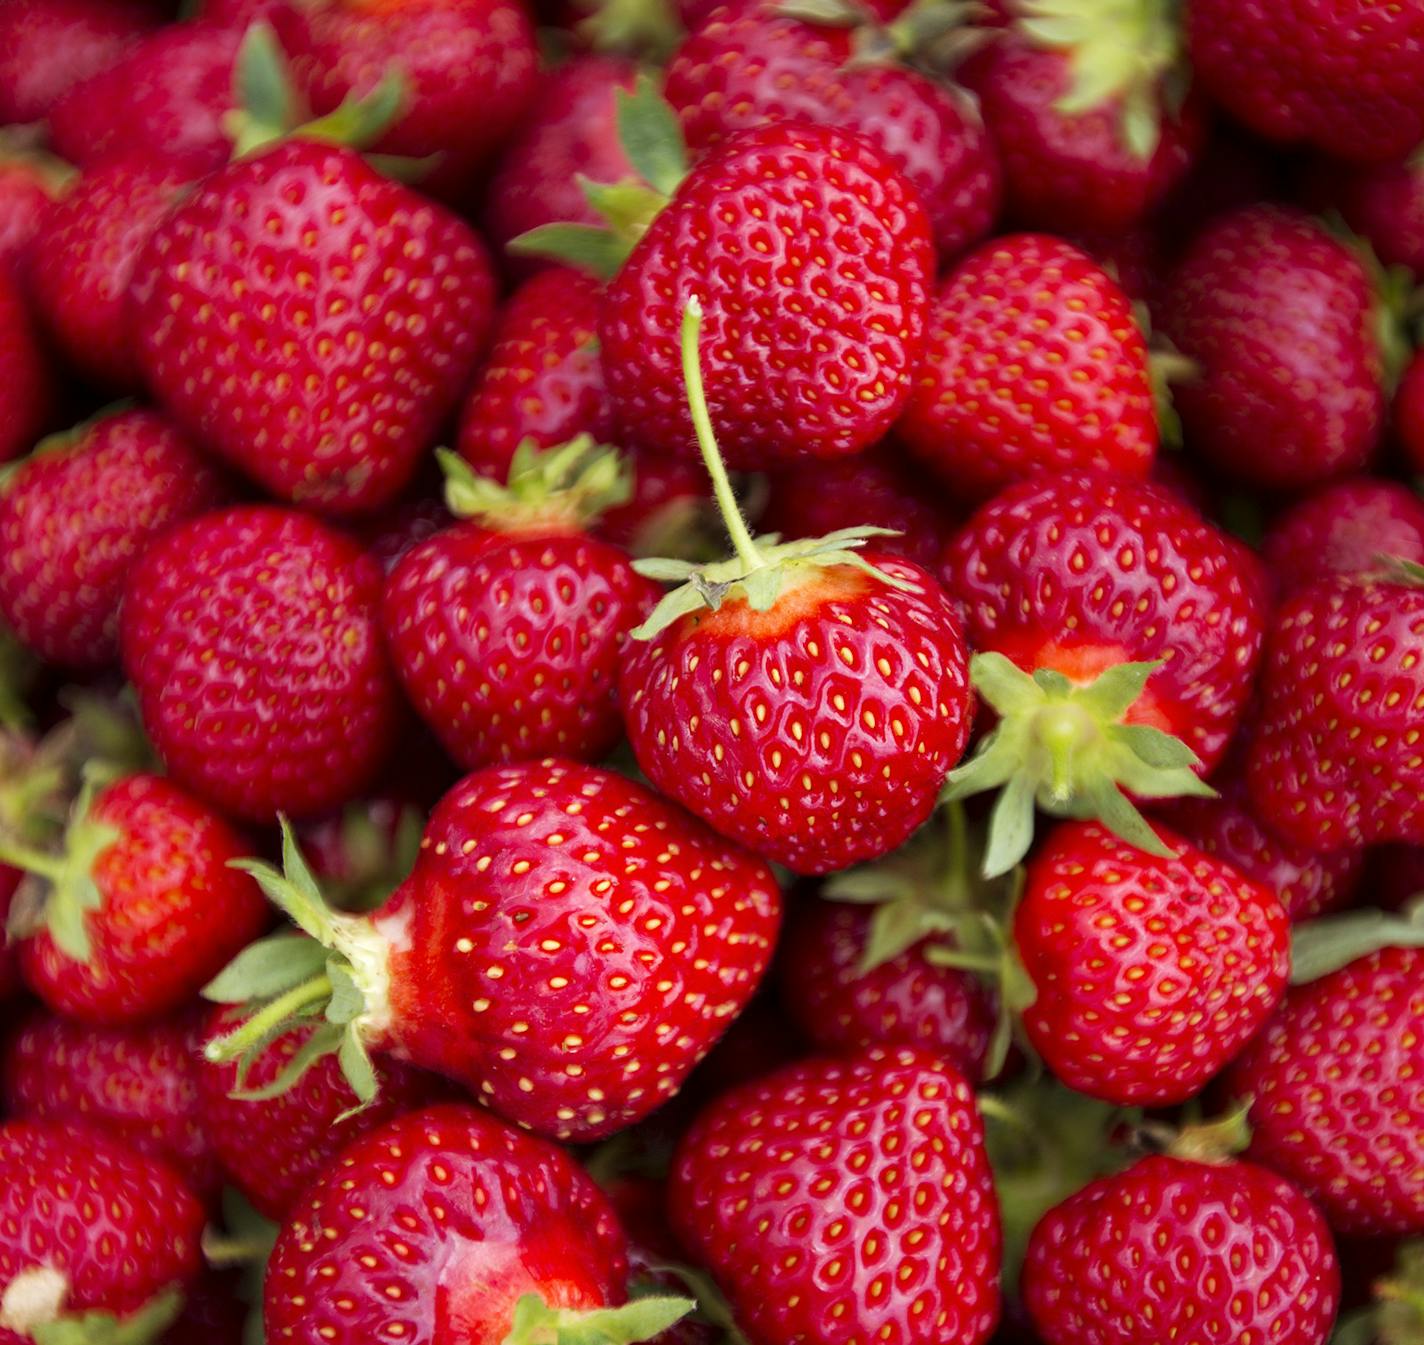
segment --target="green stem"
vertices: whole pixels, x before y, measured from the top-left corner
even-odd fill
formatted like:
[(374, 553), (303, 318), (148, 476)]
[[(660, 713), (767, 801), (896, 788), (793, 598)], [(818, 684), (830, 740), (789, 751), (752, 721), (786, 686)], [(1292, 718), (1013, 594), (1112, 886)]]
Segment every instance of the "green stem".
[(329, 976), (323, 973), (300, 984), (273, 1000), (232, 1032), (209, 1042), (204, 1051), (206, 1058), (216, 1063), (237, 1058), (273, 1029), (308, 1006), (331, 997), (332, 985)]
[(62, 881), (66, 873), (66, 867), (61, 857), (46, 854), (23, 845), (0, 840), (0, 863), (37, 875), (57, 884)]
[(946, 814), (948, 854), (943, 891), (946, 899), (945, 904), (948, 909), (960, 910), (968, 901), (971, 891), (972, 875), (969, 861), (968, 826), (964, 805), (958, 801), (952, 801), (944, 805)]
[(681, 331), (681, 356), (690, 412), (701, 456), (711, 479), (715, 496), (731, 541), (738, 556), (748, 573), (763, 567), (765, 563), (743, 518), (717, 445), (707, 406), (699, 355), (699, 342), (702, 320), (702, 308), (696, 296), (691, 296), (684, 310)]

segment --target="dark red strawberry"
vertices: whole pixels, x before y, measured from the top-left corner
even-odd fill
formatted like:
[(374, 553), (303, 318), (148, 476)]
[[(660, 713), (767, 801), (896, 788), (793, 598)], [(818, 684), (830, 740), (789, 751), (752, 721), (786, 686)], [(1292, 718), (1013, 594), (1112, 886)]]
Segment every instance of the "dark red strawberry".
[(856, 1341), (933, 1339), (978, 1345), (992, 1333), (999, 1313), (999, 1222), (979, 1117), (969, 1083), (952, 1066), (911, 1048), (870, 1051), (847, 1060), (813, 1060), (725, 1094), (702, 1114), (680, 1146), (669, 1189), (669, 1212), (682, 1243), (712, 1271), (748, 1338), (765, 1345), (849, 1345)]
[(121, 645), (125, 669), (136, 689), (145, 729), (175, 778), (235, 815), (262, 821), (280, 812), (302, 815), (327, 811), (358, 795), (380, 769), (395, 734), (398, 696), (379, 632), (380, 569), (352, 540), (305, 515), (273, 507), (248, 506), (216, 511), (171, 530), (147, 552), (132, 574), (121, 612)]
[(155, 539), (173, 525), (220, 503), (223, 484), (207, 463), (170, 423), (155, 412), (129, 409), (77, 427), (20, 464), (0, 489), (0, 616), (28, 647), (50, 662), (73, 668), (103, 668), (117, 657), (119, 605), (130, 570)]
[(1408, 463), (1415, 472), (1424, 472), (1424, 354), (1416, 354), (1407, 365), (1398, 387), (1393, 405), (1394, 429)]
[(212, 175), (158, 227), (141, 257), (135, 280), (134, 326), (145, 376), (158, 398), (196, 437), (277, 495), (339, 514), (370, 510), (391, 501), (406, 484), (468, 380), (492, 318), (492, 279), (483, 246), (462, 221), (404, 187), (377, 175), (352, 150), (292, 140)]
[(31, 148), (26, 138), (0, 129), (0, 268), (13, 270), (27, 263), (30, 244), (47, 226), (51, 209), (68, 187), (73, 175), (66, 165)]
[(952, 491), (978, 501), (1017, 479), (1077, 468), (1144, 476), (1151, 467), (1158, 439), (1146, 343), (1125, 293), (1098, 265), (1073, 246), (1048, 235), (1024, 234), (995, 239), (965, 258), (945, 280), (931, 306), (926, 356), (896, 435), (943, 477)]
[(1365, 166), (1353, 166), (1330, 162), (1321, 165), (1320, 174), (1326, 201), (1338, 209), (1351, 229), (1367, 240), (1378, 259), (1387, 266), (1401, 265), (1408, 268), (1417, 279), (1424, 279), (1424, 171), (1412, 158), (1397, 162)]
[(0, 464), (29, 450), (46, 423), (54, 397), (51, 376), (24, 299), (16, 283), (0, 270)]

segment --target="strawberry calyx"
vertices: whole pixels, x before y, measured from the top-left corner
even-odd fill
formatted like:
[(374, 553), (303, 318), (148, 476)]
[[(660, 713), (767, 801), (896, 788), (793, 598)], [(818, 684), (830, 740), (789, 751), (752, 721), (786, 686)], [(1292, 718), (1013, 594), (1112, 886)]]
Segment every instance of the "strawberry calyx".
[(62, 1311), (71, 1286), (67, 1275), (56, 1268), (42, 1264), (22, 1271), (11, 1279), (0, 1298), (0, 1328), (15, 1332), (39, 1345), (147, 1345), (159, 1339), (178, 1317), (184, 1301), (177, 1288), (165, 1289), (135, 1311), (122, 1317), (102, 1310), (69, 1314)]
[(575, 0), (578, 7), (589, 12), (577, 24), (577, 31), (589, 46), (598, 51), (632, 53), (660, 63), (670, 56), (685, 34), (675, 6), (669, 0)]
[(1035, 805), (1054, 817), (1096, 819), (1130, 845), (1161, 858), (1172, 854), (1129, 798), (1217, 797), (1196, 772), (1202, 763), (1186, 744), (1161, 729), (1124, 720), (1161, 662), (1128, 662), (1109, 667), (1089, 682), (1075, 682), (1050, 667), (1026, 673), (1001, 653), (975, 653), (970, 663), (971, 681), (983, 700), (999, 715), (999, 721), (972, 758), (949, 774), (943, 796), (949, 802), (994, 789), (1000, 791), (993, 809), (982, 872), (989, 878), (1006, 872), (1025, 857), (1033, 837)]
[(1361, 958), (1390, 947), (1424, 947), (1424, 899), (1416, 898), (1403, 913), (1395, 914), (1372, 908), (1318, 918), (1299, 925), (1292, 931), (1291, 985), (1302, 985), (1321, 978)]
[(667, 1296), (635, 1298), (622, 1306), (583, 1310), (551, 1307), (536, 1293), (521, 1295), (515, 1306), (511, 1328), (500, 1345), (629, 1345), (653, 1339), (678, 1322), (697, 1306), (691, 1299)]
[[(686, 1264), (660, 1261), (649, 1265), (648, 1272), (665, 1280), (670, 1279), (680, 1282), (687, 1290), (694, 1302), (691, 1320), (714, 1330), (719, 1345), (748, 1345), (747, 1339), (737, 1323), (729, 1303), (709, 1274)], [(653, 1297), (660, 1286), (650, 1280), (635, 1282), (631, 1291), (633, 1298)], [(646, 1286), (647, 1294), (639, 1293)]]
[(1392, 1273), (1377, 1280), (1372, 1286), (1372, 1302), (1342, 1317), (1332, 1338), (1332, 1345), (1424, 1345), (1424, 1241), (1408, 1240), (1400, 1243), (1395, 1253), (1395, 1267)]
[(1205, 1120), (1199, 1118), (1177, 1126), (1145, 1121), (1132, 1129), (1132, 1139), (1139, 1148), (1187, 1161), (1215, 1164), (1227, 1162), (1245, 1152), (1251, 1141), (1249, 1118), (1252, 1098), (1237, 1099), (1230, 1109), (1217, 1117)]

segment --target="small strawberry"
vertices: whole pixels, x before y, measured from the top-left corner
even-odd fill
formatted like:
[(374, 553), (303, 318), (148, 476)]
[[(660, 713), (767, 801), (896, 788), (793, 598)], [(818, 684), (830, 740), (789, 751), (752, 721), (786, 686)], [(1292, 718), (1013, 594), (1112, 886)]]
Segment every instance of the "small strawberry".
[(1151, 469), (1158, 438), (1146, 343), (1125, 293), (1094, 261), (1071, 245), (1048, 235), (1022, 234), (992, 240), (960, 262), (943, 283), (931, 306), (926, 355), (896, 434), (956, 491), (978, 502), (1016, 479), (1077, 468), (1144, 476)]
[(0, 1345), (23, 1345), (45, 1339), (149, 1341), (177, 1317), (183, 1289), (200, 1274), (203, 1209), (173, 1170), (87, 1128), (14, 1120), (0, 1126)]
[(34, 239), (49, 227), (50, 211), (68, 188), (73, 177), (73, 171), (60, 161), (31, 148), (27, 137), (0, 129), (0, 268), (13, 270), (27, 265), (29, 249)]
[(125, 670), (136, 688), (144, 727), (175, 778), (240, 818), (266, 820), (279, 811), (305, 815), (329, 810), (358, 795), (380, 769), (396, 732), (397, 692), (382, 643), (379, 621), (380, 569), (352, 540), (303, 514), (264, 505), (222, 509), (174, 528), (149, 549), (131, 575), (121, 612), (121, 645)]
[(54, 397), (51, 375), (24, 299), (16, 283), (0, 269), (0, 465), (29, 450), (47, 421)]
[(681, 1143), (669, 1186), (669, 1209), (678, 1237), (716, 1277), (747, 1337), (765, 1345), (849, 1345), (853, 1342), (939, 1340), (978, 1345), (991, 1335), (999, 1313), (999, 1222), (979, 1117), (969, 1083), (950, 1064), (908, 1047), (798, 1064), (724, 1095), (702, 1114)]
[(129, 409), (98, 419), (42, 444), (36, 454), (18, 465), (0, 488), (0, 616), (29, 648), (51, 663), (79, 669), (102, 668), (116, 659), (120, 600), (131, 569), (153, 541), (174, 524), (217, 505), (224, 494), (222, 482), (196, 450), (159, 413)]
[(1396, 162), (1363, 166), (1328, 162), (1321, 165), (1320, 172), (1325, 201), (1339, 211), (1351, 229), (1368, 241), (1377, 258), (1387, 266), (1404, 266), (1418, 279), (1424, 279), (1424, 168), (1411, 158)]

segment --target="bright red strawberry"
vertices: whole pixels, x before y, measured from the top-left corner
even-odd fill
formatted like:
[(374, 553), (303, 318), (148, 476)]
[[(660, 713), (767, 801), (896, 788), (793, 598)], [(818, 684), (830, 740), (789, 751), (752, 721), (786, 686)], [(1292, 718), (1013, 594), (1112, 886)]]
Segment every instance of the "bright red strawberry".
[(1393, 405), (1394, 428), (1407, 462), (1415, 472), (1424, 472), (1424, 353), (1417, 353), (1407, 365), (1398, 387)]
[(1424, 278), (1424, 171), (1412, 159), (1364, 165), (1321, 159), (1307, 167), (1300, 184), (1302, 198), (1313, 211), (1337, 210), (1351, 230), (1365, 239), (1378, 259), (1387, 266), (1404, 265), (1417, 279)]
[(208, 1198), (219, 1191), (222, 1176), (199, 1109), (201, 1019), (190, 1013), (135, 1026), (84, 1024), (48, 1014), (32, 1014), (9, 1039), (0, 1068), (0, 1087), (9, 1116), (28, 1120), (83, 1123), (142, 1153), (171, 1164), (196, 1193)]
[(1100, 1178), (1046, 1213), (1032, 1234), (1022, 1276), (1022, 1292), (1043, 1345), (1134, 1345), (1180, 1333), (1183, 1339), (1212, 1339), (1289, 1342), (1293, 1345), (1323, 1345), (1329, 1338), (1340, 1296), (1340, 1271), (1331, 1235), (1319, 1212), (1298, 1189), (1267, 1170), (1243, 1161), (1205, 1162), (1154, 1154), (1115, 1175)]
[(1401, 158), (1424, 140), (1424, 89), (1417, 77), (1424, 50), (1424, 9), (1414, 3), (1381, 5), (1372, 0), (1292, 0), (1283, 6), (1236, 0), (1191, 0), (1185, 5), (1190, 54), (1196, 78), (1213, 98), (1251, 129), (1272, 140), (1307, 144), (1343, 158), (1370, 161)]
[(395, 734), (398, 702), (379, 627), (381, 570), (352, 540), (302, 513), (264, 506), (245, 506), (216, 511), (171, 530), (146, 553), (131, 576), (121, 613), (121, 647), (126, 672), (136, 688), (145, 729), (175, 778), (237, 816), (263, 821), (279, 811), (302, 816), (331, 809), (358, 795), (380, 769)]
[(279, 1238), (267, 1270), (263, 1315), (269, 1339), (300, 1345), (326, 1345), (330, 1331), (366, 1340), (459, 1341), (468, 1345), (529, 1345), (558, 1338), (626, 1342), (653, 1336), (692, 1306), (685, 1300), (652, 1299), (592, 1318), (604, 1331), (581, 1335), (583, 1315), (623, 1303), (627, 1270), (627, 1241), (606, 1198), (572, 1157), (553, 1145), (521, 1133), (472, 1106), (450, 1105), (407, 1114), (356, 1140), (298, 1202)]
[(1166, 1106), (1190, 1099), (1233, 1058), (1267, 1018), (1284, 991), (1290, 965), (1289, 920), (1276, 894), (1160, 827), (1156, 832), (1172, 853), (1168, 859), (1149, 854), (1122, 841), (1096, 823), (1068, 822), (1057, 826), (1029, 864), (1024, 890), (1013, 921), (1017, 955), (1037, 993), (1022, 1019), (1029, 1041), (1057, 1077), (1076, 1091), (1121, 1105)]
[(46, 661), (73, 668), (103, 668), (117, 657), (120, 600), (131, 569), (156, 538), (176, 523), (218, 505), (224, 493), (221, 480), (174, 426), (155, 412), (128, 409), (79, 427), (20, 464), (0, 489), (0, 616), (22, 641)]
[(1174, 403), (1181, 414), (1189, 447), (1234, 481), (1269, 489), (1299, 489), (1361, 469), (1372, 459), (1383, 425), (1384, 405), (1379, 302), (1367, 270), (1355, 253), (1308, 217), (1275, 207), (1260, 206), (1233, 213), (1210, 226), (1197, 238), (1171, 278), (1161, 305), (1161, 326), (1182, 354), (1197, 365), (1196, 374), (1173, 385)]
[(1424, 586), (1402, 574), (1400, 583), (1389, 579), (1332, 579), (1306, 587), (1283, 602), (1273, 618), (1261, 680), (1262, 707), (1248, 765), (1248, 784), (1258, 816), (1284, 839), (1309, 848), (1334, 850), (1387, 841), (1424, 842), (1424, 760), (1418, 752), (1420, 711), (1424, 708)]
[(849, 1345), (853, 1342), (939, 1340), (978, 1345), (992, 1333), (999, 1313), (999, 1220), (973, 1092), (961, 1073), (935, 1057), (909, 1048), (871, 1051), (847, 1060), (812, 1060), (727, 1093), (702, 1114), (680, 1146), (669, 1189), (669, 1211), (680, 1239), (713, 1273), (747, 1336), (762, 1345)]
[(965, 258), (945, 280), (931, 306), (926, 355), (896, 434), (958, 493), (980, 501), (1008, 483), (1034, 475), (1080, 468), (1142, 476), (1151, 468), (1158, 438), (1146, 343), (1124, 292), (1100, 267), (1072, 245), (1046, 235), (1024, 234), (995, 239)]
[(406, 485), (470, 376), (492, 318), (492, 279), (482, 243), (457, 217), (371, 170), (355, 152), (314, 142), (290, 141), (212, 175), (157, 228), (141, 258), (135, 280), (134, 326), (146, 379), (161, 402), (203, 442), (274, 493), (307, 506), (342, 514), (370, 510), (389, 502)]
[(397, 563), (385, 585), (383, 621), (388, 650), (409, 699), (455, 761), (467, 768), (554, 755), (583, 761), (605, 757), (624, 735), (617, 699), (619, 668), (629, 632), (647, 617), (660, 596), (659, 586), (637, 574), (623, 550), (589, 536), (582, 524), (619, 485), (616, 453), (597, 451), (586, 436), (544, 453), (516, 450), (506, 487), (473, 475), (463, 464), (451, 474), (450, 501), (468, 519), (414, 547)]
[(203, 1209), (172, 1169), (87, 1128), (13, 1120), (0, 1126), (0, 1345), (22, 1345), (69, 1326), (77, 1339), (104, 1338), (100, 1333), (125, 1326), (137, 1340), (155, 1337), (179, 1311), (181, 1291), (200, 1274)]
[(51, 376), (24, 299), (18, 287), (7, 274), (0, 270), (0, 463), (4, 463), (31, 448), (48, 418), (54, 397)]
[(30, 149), (25, 139), (0, 129), (0, 269), (14, 269), (27, 263), (30, 244), (48, 226), (51, 209), (69, 185), (73, 173), (59, 161)]

